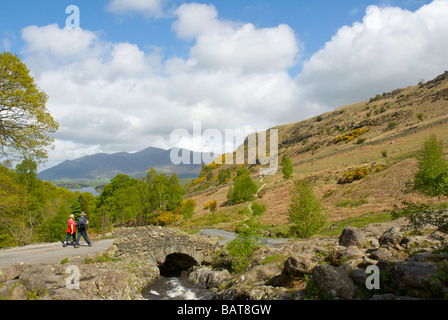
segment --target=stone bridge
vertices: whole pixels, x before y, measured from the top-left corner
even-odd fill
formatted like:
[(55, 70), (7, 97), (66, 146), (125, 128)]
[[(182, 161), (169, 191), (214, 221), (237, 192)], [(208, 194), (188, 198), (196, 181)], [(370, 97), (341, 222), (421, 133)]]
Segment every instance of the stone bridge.
[(112, 235), (118, 239), (114, 242), (115, 257), (126, 259), (145, 260), (158, 266), (161, 275), (166, 276), (179, 276), (181, 272), (186, 270), (195, 265), (207, 265), (211, 264), (219, 251), (223, 249), (222, 245), (218, 245), (218, 239), (214, 237), (203, 235), (191, 235), (174, 229), (150, 226), (130, 228), (121, 228), (114, 231)]

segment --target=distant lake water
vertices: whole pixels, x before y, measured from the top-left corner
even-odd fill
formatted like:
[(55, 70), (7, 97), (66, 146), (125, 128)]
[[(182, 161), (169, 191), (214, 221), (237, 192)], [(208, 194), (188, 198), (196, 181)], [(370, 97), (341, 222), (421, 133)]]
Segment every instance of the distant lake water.
[(83, 187), (85, 188), (77, 189), (69, 189), (70, 191), (75, 192), (79, 191), (79, 192), (83, 193), (88, 192), (93, 194), (93, 196), (99, 196), (100, 194), (100, 193), (96, 191), (94, 187)]

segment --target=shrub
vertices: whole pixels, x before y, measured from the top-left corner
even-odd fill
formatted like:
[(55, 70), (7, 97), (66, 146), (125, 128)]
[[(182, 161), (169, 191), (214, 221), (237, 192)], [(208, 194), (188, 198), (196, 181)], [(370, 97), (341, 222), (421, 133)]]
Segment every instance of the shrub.
[(320, 201), (315, 196), (312, 188), (306, 180), (296, 180), (291, 194), (291, 203), (289, 209), (290, 232), (294, 235), (300, 238), (308, 238), (317, 232), (326, 222), (326, 217), (322, 213), (322, 209)]
[(251, 207), (253, 213), (249, 213), (249, 218), (238, 224), (237, 229), (237, 237), (227, 245), (228, 252), (232, 258), (232, 271), (237, 272), (241, 272), (251, 263), (249, 258), (252, 253), (260, 243), (261, 231), (261, 217), (266, 209), (266, 205), (255, 203)]
[(343, 174), (343, 178), (338, 181), (339, 184), (351, 183), (354, 181), (360, 180), (364, 178), (369, 174), (369, 170), (367, 168), (363, 168), (359, 167), (356, 170), (352, 171), (344, 172)]
[(233, 187), (230, 188), (227, 197), (231, 204), (237, 204), (245, 202), (252, 199), (258, 190), (258, 188), (251, 178), (247, 173), (245, 173), (235, 178)]
[(168, 211), (164, 211), (158, 215), (156, 219), (155, 219), (158, 225), (165, 226), (170, 224), (181, 219), (181, 215)]
[(388, 125), (388, 129), (391, 130), (397, 127), (398, 125), (398, 123), (394, 121), (395, 122), (390, 122)]
[(342, 142), (342, 141), (349, 142), (368, 132), (371, 129), (369, 128), (360, 128), (356, 129), (351, 132), (344, 135), (341, 135), (333, 139), (332, 142), (336, 144)]
[(418, 115), (417, 113), (417, 118), (421, 121), (423, 121), (424, 115), (423, 113), (419, 113)]
[(209, 209), (213, 214), (216, 211), (217, 207), (217, 202), (216, 200), (212, 200), (210, 201), (204, 206), (204, 210), (205, 210)]
[(415, 175), (414, 184), (414, 190), (420, 191), (429, 196), (435, 196), (448, 195), (448, 163), (445, 157), (445, 153), (443, 145), (443, 141), (439, 141), (435, 135), (433, 134), (425, 141), (418, 157), (419, 164), (418, 169)]
[(289, 156), (285, 155), (281, 162), (282, 168), (283, 176), (285, 180), (289, 180), (290, 179), (293, 172), (293, 165), (292, 161)]
[(253, 215), (258, 217), (259, 216), (263, 215), (267, 208), (266, 204), (261, 204), (257, 202), (254, 202), (251, 206), (251, 208)]
[(196, 201), (193, 199), (189, 199), (185, 201), (183, 201), (181, 208), (182, 214), (184, 219), (187, 220), (191, 218), (194, 214), (195, 213)]

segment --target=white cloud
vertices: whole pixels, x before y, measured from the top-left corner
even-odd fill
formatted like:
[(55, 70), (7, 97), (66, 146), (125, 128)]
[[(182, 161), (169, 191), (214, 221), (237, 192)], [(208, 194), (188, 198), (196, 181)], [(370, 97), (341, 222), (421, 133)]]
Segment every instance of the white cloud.
[(148, 16), (158, 17), (163, 15), (163, 4), (168, 0), (113, 0), (107, 5), (107, 10), (114, 13), (119, 14), (138, 13), (142, 13)]
[[(220, 130), (224, 136), (225, 129), (244, 128), (248, 131), (266, 128), (277, 124), (285, 116), (280, 113), (297, 103), (296, 85), (286, 70), (292, 66), (297, 55), (299, 46), (292, 30), (284, 25), (269, 29), (257, 29), (253, 26), (219, 20), (213, 6), (200, 6), (193, 4), (182, 6), (174, 27), (180, 34), (179, 27), (196, 40), (189, 59), (174, 57), (163, 61), (156, 51), (147, 53), (137, 46), (129, 43), (112, 43), (103, 41), (100, 34), (81, 29), (75, 30), (61, 29), (56, 25), (24, 28), (22, 36), (26, 43), (24, 50), (27, 62), (40, 85), (50, 97), (49, 106), (52, 114), (62, 126), (56, 136), (58, 150), (52, 154), (53, 159), (65, 160), (64, 155), (84, 155), (94, 150), (109, 151), (137, 151), (149, 146), (170, 147), (170, 133), (178, 127), (192, 131), (193, 121), (202, 121), (203, 130), (214, 128)], [(189, 30), (187, 21), (197, 21), (196, 17), (207, 13), (211, 19), (199, 23), (216, 26), (205, 33), (191, 25)], [(211, 41), (223, 51), (217, 57), (218, 51), (207, 51), (205, 43)], [(77, 143), (63, 143), (70, 140)]]
[(56, 25), (39, 27), (31, 26), (23, 30), (22, 36), (26, 43), (23, 53), (37, 81), (49, 96), (49, 106), (52, 114), (62, 126), (56, 135), (58, 149), (50, 155), (55, 162), (96, 152), (138, 151), (149, 146), (170, 148), (170, 132), (180, 127), (192, 132), (193, 121), (202, 121), (202, 129), (215, 128), (224, 134), (224, 130), (241, 128), (248, 132), (290, 122), (302, 120), (341, 105), (369, 98), (377, 93), (416, 83), (421, 77), (428, 80), (447, 69), (448, 3), (438, 0), (414, 12), (393, 8), (369, 7), (363, 21), (341, 28), (325, 47), (303, 63), (303, 70), (295, 79), (287, 72), (299, 62), (301, 43), (289, 26), (281, 25), (270, 28), (257, 28), (253, 25), (220, 19), (215, 6), (192, 3), (180, 6), (175, 12), (175, 21), (171, 27), (177, 36), (191, 43), (189, 58), (163, 57), (158, 50), (146, 51), (132, 43), (115, 43), (104, 41), (101, 34), (86, 30), (61, 29)]
[(299, 43), (292, 29), (288, 26), (283, 24), (273, 28), (256, 29), (253, 24), (244, 24), (219, 20), (215, 7), (210, 5), (192, 4), (186, 4), (179, 7), (176, 11), (178, 18), (173, 27), (179, 37), (190, 39), (193, 38), (197, 41), (190, 51), (190, 58), (197, 62), (198, 66), (206, 68), (236, 68), (245, 71), (266, 72), (287, 70), (296, 64), (299, 52)]
[(340, 106), (352, 102), (365, 99), (376, 94), (389, 91), (401, 87), (417, 84), (418, 80), (422, 78), (430, 80), (448, 68), (448, 61), (445, 56), (448, 51), (448, 18), (448, 1), (437, 0), (413, 12), (394, 7), (380, 8), (376, 6), (369, 6), (362, 22), (340, 28), (336, 35), (327, 43), (323, 49), (313, 55), (311, 59), (304, 64), (303, 71), (298, 77), (298, 85), (307, 90), (308, 98), (322, 105)]

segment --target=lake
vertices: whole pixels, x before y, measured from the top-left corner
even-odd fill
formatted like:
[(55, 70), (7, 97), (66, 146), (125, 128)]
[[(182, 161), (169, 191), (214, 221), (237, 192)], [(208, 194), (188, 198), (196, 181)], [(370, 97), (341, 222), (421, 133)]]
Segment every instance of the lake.
[(99, 196), (100, 194), (100, 193), (96, 191), (94, 187), (84, 187), (80, 189), (69, 189), (70, 191), (75, 192), (79, 191), (79, 192), (83, 193), (87, 192), (91, 193), (95, 196)]

